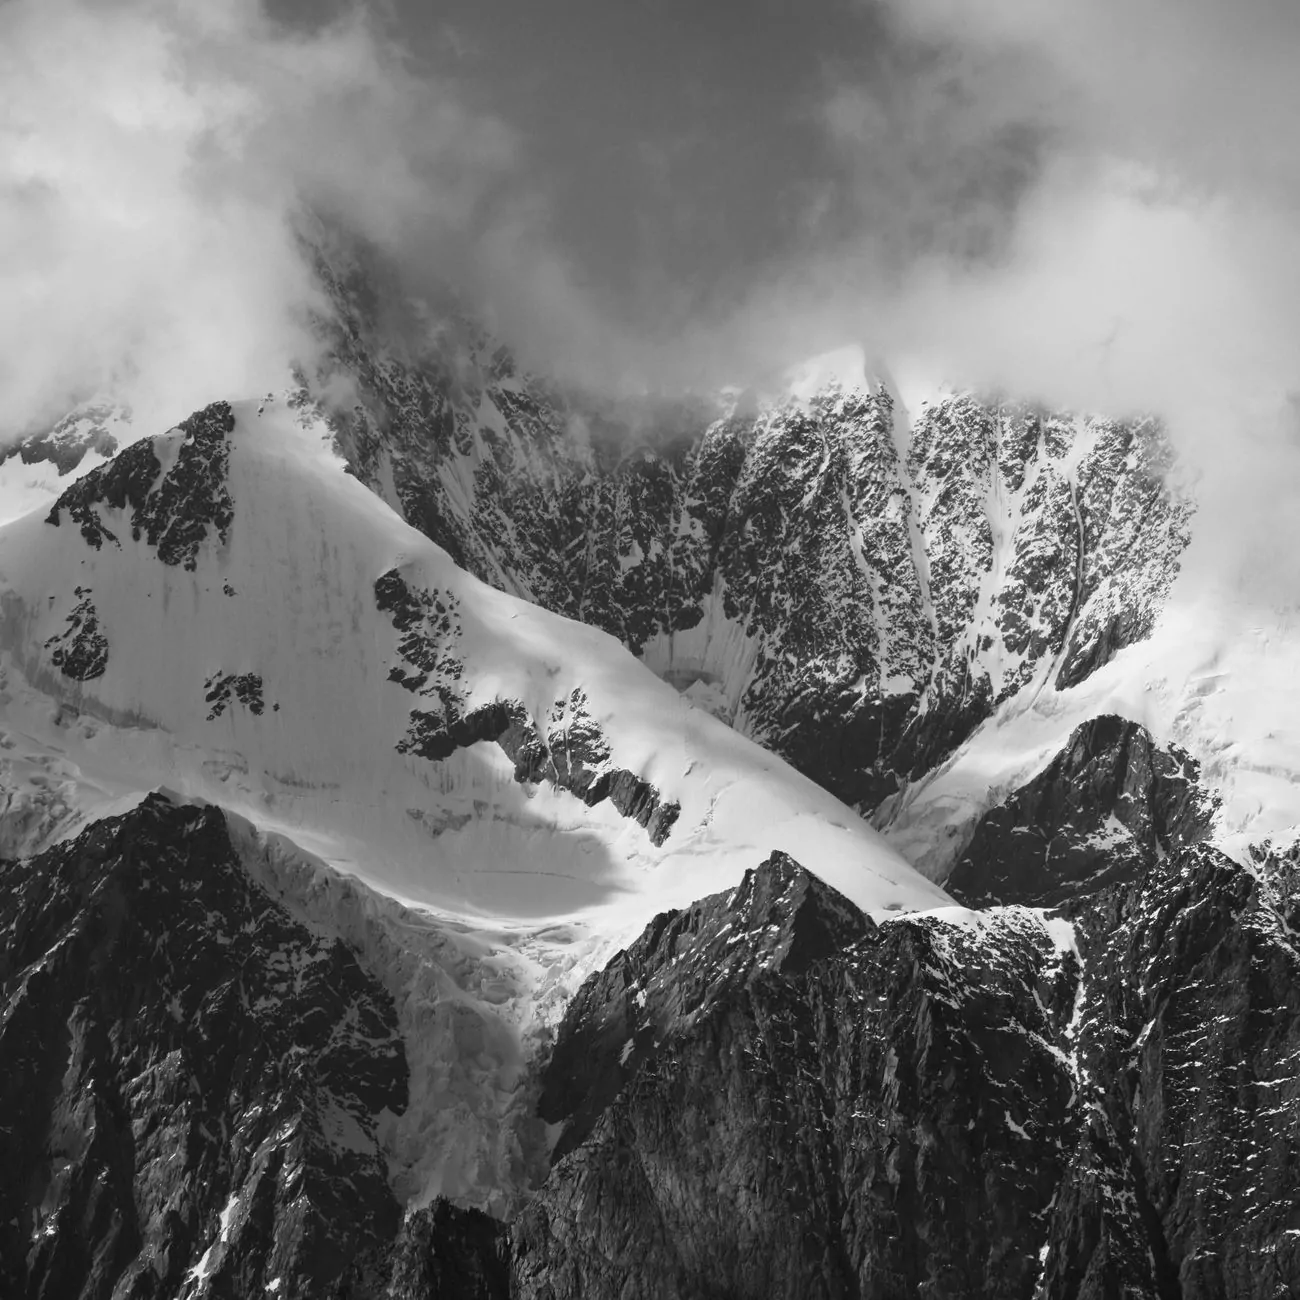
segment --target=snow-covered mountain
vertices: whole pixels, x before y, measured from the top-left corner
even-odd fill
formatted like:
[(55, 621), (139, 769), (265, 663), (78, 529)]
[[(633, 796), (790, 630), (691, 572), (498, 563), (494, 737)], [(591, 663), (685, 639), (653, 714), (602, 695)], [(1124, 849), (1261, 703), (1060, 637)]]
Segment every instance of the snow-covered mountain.
[(400, 303), (336, 250), (318, 264), (332, 307), (323, 359), (279, 394), (207, 406), (163, 434), (97, 402), (0, 462), (0, 982), (1, 1291), (15, 1295), (517, 1297), (825, 1296), (1272, 1297), (1300, 1284), (1300, 1054), (1296, 882), (1300, 776), (1288, 684), (1300, 645), (1290, 619), (1227, 585), (1163, 429), (900, 382), (854, 349), (814, 360), (768, 392), (618, 401), (529, 376), (464, 313)]
[[(814, 856), (835, 885), (877, 916), (947, 900), (833, 797), (663, 684), (607, 635), (483, 586), (347, 474), (314, 407), (299, 395), (237, 405), (217, 404), (79, 477), (50, 503), (0, 529), (5, 723), (3, 841), (8, 855), (33, 854), (157, 790), (226, 809), (244, 852), (306, 913), (333, 926), (343, 877), (352, 907), (370, 915), (350, 932), (407, 1005), (401, 1017), (424, 1059), (448, 1075), (408, 1109), (391, 1146), (410, 1199), (451, 1192), (469, 1203), (504, 1205), (528, 1185), (546, 1145), (517, 1082), (568, 991), (658, 912), (733, 883), (774, 848)], [(480, 1051), (462, 1056), (466, 1016), (486, 1039)]]
[(491, 583), (613, 633), (664, 678), (867, 814), (932, 770), (1002, 705), (1073, 688), (1154, 627), (1179, 568), (1193, 509), (1158, 421), (1116, 422), (897, 383), (855, 349), (811, 362), (769, 394), (727, 392), (715, 398), (641, 403), (561, 390), (518, 371), (507, 350), (467, 325), (395, 340), (373, 313), (374, 298), (324, 264), (337, 308), (331, 357), (359, 400), (335, 413), (342, 450), (357, 475), (462, 564)]
[(292, 398), (206, 408), (163, 437), (142, 440), (70, 485), (52, 505), (5, 526), (0, 536), (9, 721), (26, 736), (11, 760), (62, 777), (59, 802), (44, 778), (11, 803), (6, 824), (11, 851), (38, 848), (122, 797), (157, 784), (228, 807), (403, 899), (452, 914), (521, 921), (588, 916), (601, 931), (642, 924), (656, 911), (725, 884), (774, 848), (815, 853), (835, 885), (873, 912), (933, 904), (944, 896), (824, 792), (660, 682), (606, 634), (485, 587), (347, 474), (315, 409)]
[(319, 265), (335, 308), (317, 386), (352, 398), (331, 407), (340, 452), (362, 481), (485, 582), (613, 633), (658, 675), (860, 811), (929, 876), (943, 880), (984, 812), (1048, 765), (1081, 723), (1114, 712), (1189, 752), (1220, 799), (1215, 837), (1239, 857), (1264, 838), (1285, 845), (1300, 836), (1300, 771), (1286, 686), (1300, 643), (1291, 606), (1223, 563), (1225, 520), (1198, 518), (1196, 486), (1159, 420), (1096, 417), (919, 382), (851, 348), (808, 362), (771, 389), (675, 399), (613, 400), (522, 373), (506, 347), (454, 312), (394, 336), (359, 265), (338, 253)]
[(50, 428), (0, 451), (0, 521), (8, 522), (54, 499), (63, 489), (69, 480), (104, 462), (123, 445), (141, 436), (134, 428), (131, 411), (112, 402), (90, 402), (81, 404)]

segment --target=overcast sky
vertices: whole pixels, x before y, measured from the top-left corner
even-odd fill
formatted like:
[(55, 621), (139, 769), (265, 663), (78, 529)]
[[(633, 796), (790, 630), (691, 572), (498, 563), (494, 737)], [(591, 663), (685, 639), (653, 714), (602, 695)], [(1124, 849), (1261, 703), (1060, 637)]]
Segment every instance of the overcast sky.
[(751, 290), (756, 274), (854, 232), (856, 177), (828, 120), (839, 95), (857, 82), (874, 89), (885, 106), (903, 72), (890, 64), (915, 55), (888, 32), (887, 11), (846, 0), (809, 5), (795, 0), (662, 0), (658, 3), (569, 0), (556, 4), (456, 0), (435, 6), (407, 1), (393, 19), (414, 55), (476, 111), (501, 118), (518, 137), (521, 172), (544, 202), (546, 230), (592, 290), (650, 320), (663, 311), (712, 309)]
[(954, 382), (990, 385), (1095, 410), (1163, 412), (1195, 453), (1231, 438), (1291, 440), (1300, 338), (1300, 6), (1289, 0), (651, 0), (334, 0), (51, 0), (0, 0), (0, 376), (11, 430), (45, 418), (73, 393), (113, 384), (151, 395), (162, 410), (271, 383), (286, 358), (310, 346), (300, 323), (313, 289), (287, 228), (301, 202), (331, 210), (389, 249), (414, 285), (445, 278), (462, 287), (532, 363), (612, 386), (741, 382), (845, 342)]
[[(663, 343), (690, 326), (719, 327), (768, 283), (845, 257), (887, 280), (926, 252), (967, 258), (998, 255), (1013, 212), (1041, 159), (1042, 125), (1034, 113), (1009, 112), (998, 86), (975, 82), (1002, 57), (972, 53), (900, 23), (889, 6), (849, 0), (733, 0), (637, 2), (477, 0), (399, 0), (375, 12), (418, 78), (437, 83), (471, 113), (500, 123), (512, 140), (513, 166), (484, 197), (484, 222), (500, 222), (553, 257), (585, 305), (641, 342)], [(285, 21), (317, 29), (336, 12), (296, 0), (274, 10)]]

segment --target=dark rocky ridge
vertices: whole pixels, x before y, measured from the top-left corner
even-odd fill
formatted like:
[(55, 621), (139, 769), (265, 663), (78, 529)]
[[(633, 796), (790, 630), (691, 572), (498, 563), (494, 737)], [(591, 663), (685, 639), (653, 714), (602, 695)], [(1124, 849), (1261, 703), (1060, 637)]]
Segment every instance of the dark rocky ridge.
[(1300, 1285), (1300, 949), (1257, 876), (1204, 845), (1172, 853), (1134, 884), (1094, 900), (1080, 915), (1090, 988), (1081, 1013), (1079, 1060), (1087, 1107), (1085, 1138), (1076, 1150), (1052, 1218), (1047, 1273), (1050, 1294), (1090, 1297), (1118, 1293), (1127, 1284), (1139, 1294), (1183, 1298), (1293, 1295)]
[[(227, 485), (228, 437), (236, 422), (228, 402), (217, 402), (182, 421), (178, 428), (182, 435), (173, 463), (164, 475), (153, 439), (143, 439), (70, 484), (52, 505), (45, 522), (59, 528), (65, 516), (77, 526), (85, 543), (98, 551), (106, 543), (120, 548), (121, 542), (105, 517), (105, 510), (124, 515), (117, 527), (129, 527), (133, 541), (145, 540), (163, 564), (195, 570), (199, 548), (214, 531), (219, 544), (225, 544), (235, 513)], [(47, 639), (45, 646), (54, 667), (71, 680), (86, 681), (103, 676), (112, 653), (89, 589), (78, 586), (64, 629)], [(94, 443), (98, 450), (111, 450), (112, 438)], [(226, 707), (214, 696), (208, 703), (216, 703), (214, 718)], [(72, 466), (81, 462), (84, 446)]]
[[(581, 1135), (513, 1229), (515, 1296), (965, 1296), (1098, 1300), (1104, 1297), (1272, 1297), (1300, 1292), (1300, 950), (1256, 878), (1209, 847), (1176, 848), (1128, 884), (1107, 886), (1075, 908), (1080, 956), (1054, 943), (1034, 912), (993, 908), (975, 924), (909, 917), (892, 920), (802, 969), (765, 958), (705, 981), (692, 961), (677, 976), (661, 921), (583, 990), (565, 1021), (547, 1082)], [(658, 976), (692, 1012), (658, 1017), (652, 1049), (636, 1054), (612, 1098), (607, 1073), (574, 1066), (636, 1029), (627, 1001)], [(708, 951), (743, 914), (723, 896), (692, 908), (691, 950)], [(771, 893), (789, 888), (788, 864), (776, 863)], [(696, 1007), (690, 993), (708, 984), (710, 994)]]
[(566, 1126), (554, 1152), (557, 1159), (581, 1143), (609, 1103), (666, 1039), (688, 1026), (718, 1000), (770, 968), (797, 974), (875, 931), (871, 921), (829, 887), (797, 866), (786, 854), (774, 853), (761, 869), (748, 871), (736, 890), (704, 899), (685, 911), (660, 914), (631, 948), (616, 955), (606, 968), (583, 986), (570, 1006), (547, 1072), (538, 1110), (544, 1120)]
[[(1036, 919), (1018, 910), (992, 917), (987, 931), (910, 917), (877, 927), (790, 861), (777, 857), (747, 879), (745, 887), (653, 925), (636, 947), (583, 989), (567, 1017), (548, 1073), (566, 1069), (565, 1040), (582, 1040), (626, 995), (614, 975), (634, 975), (634, 989), (653, 989), (653, 1049), (640, 1055), (632, 1078), (586, 1127), (585, 1139), (560, 1161), (515, 1230), (517, 1294), (668, 1296), (1028, 1295), (1034, 1282), (1040, 1215), (1065, 1167), (1072, 1079), (1062, 1050), (1080, 971), (1061, 960)], [(681, 976), (676, 944), (660, 937), (676, 928), (692, 937)], [(773, 933), (770, 906), (753, 907), (746, 895), (788, 900)], [(746, 943), (728, 945), (733, 928)]]
[(78, 469), (87, 454), (94, 452), (105, 457), (112, 456), (118, 449), (117, 440), (109, 430), (109, 425), (117, 419), (129, 421), (131, 411), (109, 404), (94, 404), (77, 408), (50, 428), (25, 438), (17, 446), (0, 447), (0, 466), (16, 455), (26, 465), (45, 463), (52, 464), (61, 478)]
[(236, 421), (227, 402), (217, 402), (182, 421), (178, 428), (183, 434), (174, 462), (164, 476), (151, 438), (133, 444), (110, 462), (93, 470), (69, 486), (54, 503), (45, 521), (58, 528), (65, 512), (78, 527), (86, 543), (98, 551), (106, 541), (120, 547), (120, 542), (98, 509), (101, 505), (118, 512), (131, 507), (129, 525), (133, 540), (144, 538), (164, 564), (195, 570), (197, 551), (213, 528), (220, 543), (225, 543), (235, 510), (225, 482), (229, 448), (227, 438)]
[[(789, 859), (777, 855), (735, 889), (663, 917), (584, 985), (565, 1018), (543, 1082), (542, 1115), (565, 1126), (548, 1181), (510, 1226), (438, 1202), (401, 1223), (384, 1171), (374, 1108), (400, 1109), (406, 1077), (391, 1004), (355, 954), (301, 926), (247, 879), (215, 814), (154, 802), (36, 860), (0, 866), (2, 1160), (19, 1174), (0, 1196), (0, 1292), (180, 1296), (206, 1254), (214, 1295), (295, 1295), (524, 1297), (815, 1296), (1267, 1297), (1300, 1293), (1300, 984), (1296, 852), (1267, 845), (1248, 871), (1202, 843), (1212, 811), (1189, 759), (1120, 718), (1082, 725), (1046, 770), (982, 820), (950, 883), (969, 902), (1001, 904), (965, 920), (904, 916), (876, 926)], [(1154, 425), (1095, 425), (1076, 465), (1074, 423), (1051, 414), (949, 397), (902, 439), (888, 394), (823, 393), (806, 407), (660, 412), (667, 428), (628, 454), (627, 430), (514, 373), (506, 353), (453, 375), (372, 355), (373, 405), (341, 425), (340, 441), (373, 487), (391, 472), (407, 513), (485, 577), (613, 629), (634, 647), (728, 611), (759, 646), (732, 720), (865, 808), (949, 751), (1005, 694), (1031, 682), (1071, 684), (1150, 627), (1185, 537), (1186, 507), (1163, 484), (1164, 445)], [(511, 700), (464, 708), (455, 607), (390, 572), (374, 590), (399, 635), (392, 675), (417, 702), (402, 746), (434, 762), (479, 739), (502, 744), (521, 781), (551, 780), (590, 802), (607, 797), (657, 835), (658, 794), (618, 767), (577, 694), (536, 719)], [(232, 524), (222, 461), (228, 407), (204, 411), (184, 475), (163, 500), (160, 462), (130, 452), (59, 499), (90, 545), (115, 542), (106, 505), (175, 565)], [(75, 670), (97, 658), (84, 615), (49, 647)], [(469, 476), (469, 515), (442, 490), (443, 473)], [(568, 436), (573, 416), (591, 425), (585, 449)], [(992, 503), (1016, 499), (1009, 537)], [(1020, 903), (1059, 909), (1052, 926)]]
[(510, 1300), (510, 1260), (508, 1232), (501, 1223), (480, 1211), (458, 1209), (440, 1197), (433, 1205), (406, 1216), (394, 1248), (386, 1300)]
[(1173, 847), (1198, 842), (1208, 834), (1215, 805), (1199, 788), (1196, 761), (1176, 747), (1159, 748), (1142, 726), (1108, 714), (1081, 724), (1046, 769), (979, 821), (970, 844), (944, 885), (954, 896), (975, 906), (1004, 903), (1051, 906), (1095, 892), (1113, 882), (1137, 880)]
[(214, 1294), (316, 1297), (331, 1294), (395, 1237), (400, 1219), (376, 1130), (383, 1112), (405, 1108), (408, 1070), (390, 1001), (344, 946), (308, 931), (257, 886), (239, 864), (219, 811), (176, 806), (155, 795), (127, 815), (95, 824), (74, 841), (31, 860), (0, 866), (0, 983), (5, 1001), (0, 1031), (0, 1293), (14, 1297), (174, 1296), (197, 1269), (210, 1276)]

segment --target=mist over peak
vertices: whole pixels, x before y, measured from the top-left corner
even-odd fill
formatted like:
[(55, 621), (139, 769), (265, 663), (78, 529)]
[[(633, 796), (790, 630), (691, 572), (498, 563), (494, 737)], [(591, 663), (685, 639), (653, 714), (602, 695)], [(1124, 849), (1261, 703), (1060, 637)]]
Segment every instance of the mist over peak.
[(377, 251), (366, 272), (389, 335), (414, 341), (448, 317), (506, 343), (521, 370), (609, 395), (698, 393), (766, 386), (809, 359), (847, 346), (950, 383), (1118, 416), (1155, 411), (1232, 510), (1243, 470), (1292, 485), (1300, 314), (1300, 163), (1278, 143), (1279, 124), (1300, 119), (1289, 57), (1300, 35), (1293, 11), (1258, 0), (1225, 17), (1210, 3), (993, 5), (824, 3), (797, 15), (781, 6), (668, 6), (650, 15), (580, 3), (544, 13), (518, 3), (505, 19), (456, 2), (435, 18), (411, 1), (328, 6), (238, 0), (215, 13), (195, 3), (12, 0), (0, 10), (2, 367), (5, 438), (50, 424), (78, 398), (107, 393), (166, 423), (220, 394), (261, 392), (321, 352), (318, 320), (332, 309), (302, 231), (340, 230)]

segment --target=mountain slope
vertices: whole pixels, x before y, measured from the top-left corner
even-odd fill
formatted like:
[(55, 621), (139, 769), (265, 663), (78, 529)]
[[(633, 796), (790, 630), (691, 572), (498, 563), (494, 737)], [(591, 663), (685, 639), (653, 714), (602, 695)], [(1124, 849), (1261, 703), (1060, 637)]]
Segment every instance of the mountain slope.
[[(532, 1097), (561, 1137), (531, 1196), (500, 1208), (505, 1224), (440, 1201), (401, 1208), (393, 1134), (418, 1106), (432, 1017), (411, 1035), (373, 929), (367, 941), (358, 914), (257, 853), (222, 814), (155, 798), (0, 876), (5, 1013), (0, 1023), (6, 1122), (0, 1129), (6, 1169), (0, 1275), (14, 1295), (203, 1295), (491, 1300), (613, 1295), (950, 1296), (1265, 1300), (1300, 1284), (1300, 1134), (1294, 1125), (1299, 1037), (1294, 862), (1244, 870), (1211, 848), (1180, 845), (1136, 868), (1127, 845), (1113, 846), (1130, 879), (1112, 873), (1067, 903), (1068, 918), (1016, 905), (974, 912), (953, 906), (876, 923), (779, 852), (727, 891), (657, 918), (571, 999)], [(393, 929), (409, 962), (419, 945)]]
[[(812, 847), (838, 886), (874, 910), (932, 902), (942, 896), (829, 797), (662, 685), (606, 636), (481, 586), (344, 473), (310, 407), (210, 406), (164, 438), (142, 441), (69, 487), (48, 512), (18, 520), (0, 532), (9, 725), (25, 732), (22, 761), (65, 773), (68, 805), (85, 810), (159, 783), (223, 803), (409, 900), (451, 911), (526, 920), (683, 902), (774, 847)], [(9, 809), (16, 836), (41, 806), (40, 783), (33, 783), (31, 805)]]
[(766, 393), (730, 391), (688, 400), (610, 399), (522, 373), (505, 347), (452, 308), (390, 328), (401, 286), (384, 286), (382, 269), (334, 249), (319, 264), (330, 299), (329, 357), (312, 384), (356, 399), (330, 408), (338, 448), (360, 480), (487, 582), (611, 631), (663, 679), (857, 808), (922, 872), (942, 881), (959, 859), (981, 815), (1049, 765), (1079, 727), (1100, 716), (1119, 715), (1189, 753), (1218, 802), (1210, 836), (1240, 861), (1263, 840), (1282, 850), (1300, 836), (1300, 754), (1289, 737), (1300, 725), (1289, 684), (1300, 635), (1286, 592), (1262, 579), (1273, 558), (1241, 559), (1223, 544), (1235, 521), (1198, 512), (1195, 487), (1157, 419), (1109, 420), (897, 380), (852, 349)]
[(387, 1250), (402, 1217), (389, 1183), (381, 1129), (408, 1105), (408, 1069), (394, 1009), (379, 984), (344, 944), (302, 925), (243, 871), (218, 811), (177, 807), (154, 795), (129, 814), (99, 822), (76, 841), (0, 872), (0, 977), (6, 1002), (0, 1024), (1, 1147), (7, 1172), (0, 1193), (0, 1287), (7, 1296), (176, 1295), (204, 1290), (240, 1294), (299, 1293), (303, 1286), (317, 1294), (368, 1254)]
[[(749, 900), (815, 891), (797, 866), (775, 857), (737, 890), (660, 920), (573, 1000), (548, 1071), (547, 1089), (578, 1134), (512, 1231), (516, 1295), (668, 1297), (700, 1293), (745, 1297), (936, 1296), (1100, 1300), (1104, 1297), (1263, 1300), (1300, 1288), (1300, 1134), (1296, 1126), (1300, 949), (1274, 888), (1211, 848), (1177, 848), (1126, 884), (1108, 886), (1065, 919), (1015, 905), (975, 913), (949, 908), (872, 924), (840, 902), (832, 941), (809, 964), (764, 943)], [(616, 1096), (596, 1054), (626, 1033), (631, 1047)]]

